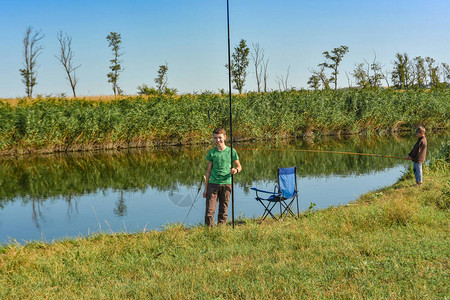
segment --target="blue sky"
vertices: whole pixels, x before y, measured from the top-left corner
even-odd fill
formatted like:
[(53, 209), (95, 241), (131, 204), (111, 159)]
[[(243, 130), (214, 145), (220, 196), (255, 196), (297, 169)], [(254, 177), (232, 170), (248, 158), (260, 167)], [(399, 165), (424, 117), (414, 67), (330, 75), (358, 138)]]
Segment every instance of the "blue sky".
[[(119, 79), (119, 86), (128, 94), (136, 94), (138, 85), (145, 83), (153, 86), (159, 65), (168, 63), (169, 86), (184, 92), (211, 90), (216, 92), (228, 86), (227, 70), (224, 66), (227, 60), (226, 1), (222, 0), (89, 0), (53, 0), (0, 0), (1, 37), (0, 58), (0, 97), (25, 97), (25, 90), (18, 70), (23, 66), (23, 37), (27, 25), (41, 31), (45, 36), (41, 43), (44, 49), (38, 60), (38, 72), (34, 95), (40, 94), (44, 95), (65, 93), (71, 95), (71, 90), (62, 67), (54, 56), (59, 51), (56, 36), (59, 29), (73, 38), (74, 63), (82, 65), (77, 72), (78, 79), (77, 95), (112, 95), (112, 88), (106, 77), (111, 56), (106, 37), (112, 31), (120, 33), (123, 41), (123, 63), (124, 70)], [(277, 76), (284, 75), (290, 65), (289, 85), (298, 88), (306, 87), (310, 69), (323, 61), (322, 52), (346, 44), (350, 51), (344, 58), (341, 67), (339, 86), (347, 86), (346, 70), (350, 74), (356, 63), (372, 59), (374, 50), (378, 59), (390, 70), (396, 52), (406, 52), (411, 56), (431, 56), (439, 62), (450, 63), (450, 1), (438, 0), (423, 1), (409, 0), (392, 1), (336, 0), (318, 1), (288, 0), (278, 1), (256, 0), (230, 0), (231, 43), (233, 47), (243, 38), (250, 44), (259, 43), (268, 59), (269, 88), (278, 89)], [(250, 68), (244, 90), (256, 90), (254, 71)]]

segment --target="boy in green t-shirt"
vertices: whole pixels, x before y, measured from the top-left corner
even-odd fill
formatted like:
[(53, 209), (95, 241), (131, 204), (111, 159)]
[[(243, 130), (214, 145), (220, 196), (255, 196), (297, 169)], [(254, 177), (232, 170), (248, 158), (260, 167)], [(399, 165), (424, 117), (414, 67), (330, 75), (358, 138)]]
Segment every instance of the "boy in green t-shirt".
[(210, 226), (214, 226), (214, 217), (217, 205), (217, 199), (219, 201), (218, 224), (225, 224), (228, 216), (227, 211), (232, 188), (231, 184), (232, 182), (231, 176), (242, 171), (242, 170), (237, 153), (233, 148), (233, 162), (236, 167), (232, 167), (231, 160), (231, 149), (225, 145), (226, 137), (226, 131), (222, 128), (218, 128), (213, 130), (213, 136), (216, 147), (210, 150), (209, 151), (206, 157), (208, 164), (206, 175), (205, 189), (202, 196), (206, 199), (205, 225)]

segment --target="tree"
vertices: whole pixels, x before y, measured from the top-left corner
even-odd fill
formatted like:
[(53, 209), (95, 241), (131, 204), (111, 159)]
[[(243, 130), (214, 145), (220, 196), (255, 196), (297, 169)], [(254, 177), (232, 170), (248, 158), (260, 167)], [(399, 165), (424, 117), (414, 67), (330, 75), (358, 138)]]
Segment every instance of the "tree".
[(356, 67), (352, 74), (356, 81), (356, 84), (361, 88), (380, 88), (382, 79), (387, 79), (382, 69), (383, 67), (380, 62), (377, 62), (376, 58), (376, 54), (374, 51), (374, 58), (371, 64), (364, 58), (364, 63), (360, 63), (355, 65)]
[(308, 83), (309, 87), (315, 90), (319, 89), (320, 87), (320, 78), (317, 76), (313, 74), (314, 75), (310, 76), (307, 83)]
[(261, 83), (263, 75), (264, 63), (264, 49), (260, 49), (259, 43), (255, 43), (257, 44), (252, 44), (253, 50), (251, 53), (251, 55), (253, 63), (255, 69), (255, 73), (257, 85), (257, 92), (259, 93), (261, 90)]
[(311, 88), (318, 89), (322, 86), (325, 89), (329, 89), (330, 87), (329, 83), (331, 82), (329, 80), (325, 73), (325, 67), (321, 65), (321, 69), (319, 71), (315, 70), (309, 70), (312, 74), (313, 75), (309, 78), (308, 83)]
[(418, 88), (424, 88), (426, 85), (427, 74), (425, 66), (425, 59), (420, 56), (418, 56), (414, 58), (414, 65), (415, 81), (417, 85)]
[(74, 71), (81, 66), (79, 65), (74, 68), (73, 64), (73, 54), (71, 44), (73, 39), (66, 34), (64, 36), (62, 31), (59, 31), (57, 35), (58, 40), (60, 45), (60, 51), (55, 57), (60, 61), (66, 72), (68, 80), (71, 86), (73, 93), (74, 98), (76, 98), (76, 92), (75, 90), (78, 80)]
[(167, 71), (168, 73), (168, 67), (167, 62), (163, 65), (161, 65), (159, 66), (158, 75), (154, 80), (156, 84), (157, 89), (159, 93), (163, 93), (166, 90), (168, 82)]
[[(232, 54), (231, 69), (230, 67), (231, 72), (232, 80), (234, 84), (233, 88), (237, 89), (241, 93), (244, 86), (247, 74), (246, 70), (249, 64), (248, 55), (250, 50), (249, 50), (244, 39), (241, 40), (238, 46), (234, 48), (234, 53)], [(225, 67), (228, 68), (228, 64), (226, 64)]]
[(430, 82), (430, 86), (432, 87), (436, 87), (440, 85), (440, 84), (439, 75), (440, 77), (439, 70), (439, 66), (437, 65), (433, 65), (435, 64), (435, 60), (434, 59), (430, 57), (426, 57), (425, 60), (427, 64), (428, 70), (427, 70)]
[(444, 83), (449, 84), (450, 82), (450, 66), (446, 63), (442, 63), (443, 75), (443, 82), (446, 82)]
[(330, 82), (334, 82), (334, 87), (336, 91), (337, 87), (338, 75), (339, 74), (338, 70), (339, 64), (340, 64), (342, 60), (344, 55), (349, 51), (347, 46), (341, 46), (338, 48), (334, 48), (331, 52), (326, 51), (322, 53), (325, 57), (326, 59), (332, 61), (330, 62), (325, 62), (318, 65), (332, 70), (331, 76), (329, 80)]
[(154, 80), (156, 84), (156, 88), (152, 87), (150, 87), (146, 84), (142, 84), (142, 85), (137, 87), (139, 96), (140, 95), (154, 95), (163, 94), (171, 96), (176, 94), (177, 93), (177, 89), (168, 87), (168, 79), (167, 74), (168, 70), (168, 66), (167, 61), (164, 65), (160, 65), (158, 71), (158, 75)]
[[(372, 72), (372, 74), (369, 78), (369, 82), (371, 87), (374, 88), (378, 88), (380, 87), (382, 83), (381, 84), (382, 78), (386, 80), (386, 76), (382, 69), (383, 69), (383, 65), (381, 65), (381, 62), (377, 62), (376, 58), (376, 54), (374, 50), (374, 58), (371, 64), (370, 64), (370, 68)], [(369, 65), (369, 64), (366, 60), (365, 62)]]
[(120, 53), (122, 40), (121, 39), (121, 35), (115, 32), (111, 32), (106, 38), (110, 44), (108, 46), (112, 48), (113, 55), (113, 59), (110, 60), (111, 64), (110, 69), (112, 71), (107, 74), (108, 82), (111, 82), (113, 88), (114, 96), (123, 94), (123, 92), (118, 85), (119, 73), (123, 71), (121, 66), (119, 58), (124, 54)]
[(23, 40), (24, 50), (24, 57), (25, 61), (24, 64), (24, 68), (19, 70), (22, 77), (23, 77), (22, 82), (25, 84), (26, 88), (27, 97), (32, 98), (33, 88), (37, 83), (36, 79), (37, 73), (36, 69), (37, 67), (36, 62), (37, 58), (44, 48), (37, 43), (44, 38), (44, 35), (41, 35), (41, 31), (34, 31), (32, 26), (27, 27), (25, 32), (25, 36)]
[(367, 88), (371, 86), (369, 79), (369, 70), (366, 70), (365, 65), (364, 63), (360, 63), (355, 65), (356, 67), (354, 70), (351, 74), (355, 79), (356, 83), (357, 86), (361, 88)]
[(392, 81), (397, 88), (402, 89), (408, 89), (412, 85), (414, 81), (413, 70), (413, 66), (409, 57), (407, 53), (402, 54), (398, 52), (395, 57), (396, 60), (393, 62), (394, 68), (391, 75)]

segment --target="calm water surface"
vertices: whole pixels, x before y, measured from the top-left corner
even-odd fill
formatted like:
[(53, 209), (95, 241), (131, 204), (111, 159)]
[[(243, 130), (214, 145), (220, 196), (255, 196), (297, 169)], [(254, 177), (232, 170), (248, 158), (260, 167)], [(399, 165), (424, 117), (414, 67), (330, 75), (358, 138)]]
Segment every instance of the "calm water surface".
[[(197, 191), (206, 166), (204, 158), (210, 146), (197, 147), (169, 148), (154, 150), (134, 150), (30, 156), (0, 159), (0, 243), (19, 242), (38, 240), (50, 241), (67, 237), (85, 236), (99, 231), (108, 232), (131, 232), (162, 228), (169, 223), (182, 223), (189, 225), (202, 224), (204, 217), (205, 201)], [(380, 187), (393, 184), (411, 164), (404, 160), (334, 154), (296, 152), (291, 149), (310, 149), (370, 153), (398, 156), (405, 156), (416, 141), (414, 137), (390, 137), (333, 139), (310, 142), (300, 140), (278, 143), (255, 143), (235, 144), (236, 149), (259, 149), (238, 151), (244, 171), (235, 176), (235, 216), (256, 217), (262, 214), (263, 208), (255, 199), (251, 187), (272, 190), (276, 180), (277, 167), (297, 166), (298, 170), (298, 184), (300, 195), (300, 209), (305, 210), (314, 202), (319, 209), (351, 202), (362, 194)], [(434, 147), (448, 138), (442, 134), (427, 137), (431, 156)], [(285, 149), (285, 151), (273, 151), (269, 149)], [(228, 212), (231, 218), (231, 205)]]

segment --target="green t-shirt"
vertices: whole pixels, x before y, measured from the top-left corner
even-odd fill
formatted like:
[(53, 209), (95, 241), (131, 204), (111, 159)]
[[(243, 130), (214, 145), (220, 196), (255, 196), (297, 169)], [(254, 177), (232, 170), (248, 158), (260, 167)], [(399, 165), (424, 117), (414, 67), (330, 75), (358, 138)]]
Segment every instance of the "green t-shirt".
[[(226, 147), (223, 151), (219, 151), (216, 147), (210, 150), (209, 151), (206, 157), (206, 160), (212, 162), (212, 168), (209, 180), (210, 183), (219, 184), (231, 184), (231, 175), (230, 171), (231, 165), (230, 158), (231, 160), (231, 148), (226, 146)], [(233, 162), (239, 159), (236, 151), (233, 147)]]

